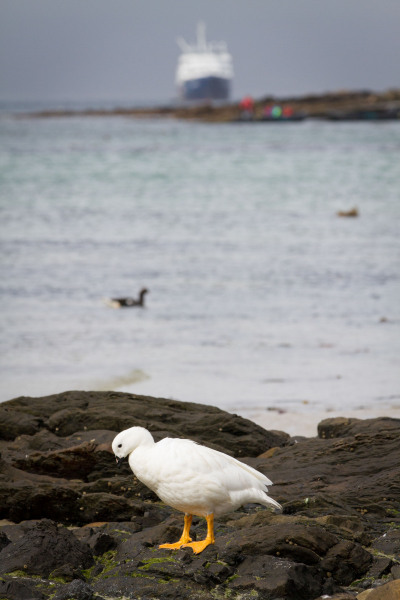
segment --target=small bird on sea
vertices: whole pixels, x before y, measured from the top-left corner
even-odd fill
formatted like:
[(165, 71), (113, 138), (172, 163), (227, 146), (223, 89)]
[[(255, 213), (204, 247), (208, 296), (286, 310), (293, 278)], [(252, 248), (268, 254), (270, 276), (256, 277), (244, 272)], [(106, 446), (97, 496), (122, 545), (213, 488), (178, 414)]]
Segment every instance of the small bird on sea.
[[(196, 555), (215, 542), (214, 531), (214, 517), (233, 511), (247, 503), (257, 503), (272, 508), (278, 513), (282, 511), (281, 505), (267, 495), (267, 486), (273, 483), (263, 474), (230, 456), (187, 439), (165, 438), (156, 443), (148, 430), (142, 427), (133, 427), (119, 433), (112, 442), (112, 449), (116, 457), (117, 465), (128, 456), (130, 467), (138, 479), (153, 491), (166, 504), (184, 513), (184, 528), (180, 539), (175, 543), (160, 544), (159, 548), (177, 549), (183, 547), (191, 547)], [(193, 542), (189, 535), (193, 515), (205, 517), (207, 524), (207, 534), (204, 540)]]
[(107, 299), (106, 302), (107, 305), (113, 308), (136, 307), (144, 307), (144, 296), (150, 291), (146, 288), (142, 288), (139, 294), (139, 298), (135, 299), (131, 297), (124, 297)]

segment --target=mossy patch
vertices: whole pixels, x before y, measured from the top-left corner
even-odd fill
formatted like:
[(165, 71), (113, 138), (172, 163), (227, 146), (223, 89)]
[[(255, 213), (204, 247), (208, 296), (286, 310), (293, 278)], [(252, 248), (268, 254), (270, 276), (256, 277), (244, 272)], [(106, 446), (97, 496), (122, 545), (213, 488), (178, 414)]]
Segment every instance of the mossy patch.
[(91, 567), (87, 569), (82, 570), (81, 572), (85, 579), (85, 580), (89, 580), (92, 579), (92, 574), (97, 565), (96, 564)]
[(5, 575), (11, 577), (16, 578), (20, 578), (39, 579), (43, 579), (38, 575), (32, 575), (22, 570), (16, 570), (11, 572), (5, 573)]
[(400, 517), (400, 510), (393, 507), (390, 507), (386, 509), (387, 514), (394, 517)]
[[(118, 567), (119, 563), (115, 559), (116, 554), (116, 550), (110, 550), (99, 556), (95, 556), (95, 564), (91, 567), (82, 571), (82, 574), (88, 581), (106, 577), (108, 572)], [(97, 576), (93, 577), (93, 574), (100, 564), (102, 566), (102, 570)]]
[(144, 572), (133, 571), (130, 575), (130, 577), (135, 578), (140, 578), (156, 582), (159, 584), (163, 584), (176, 583), (180, 580), (177, 578), (172, 578), (174, 577), (166, 578), (158, 578), (153, 574), (151, 574)]
[(376, 549), (372, 548), (366, 548), (366, 550), (374, 556), (378, 558), (386, 558), (391, 560), (395, 563), (399, 563), (400, 562), (398, 556), (399, 555), (392, 554), (388, 554)]
[(151, 569), (152, 566), (156, 564), (161, 564), (170, 562), (174, 562), (177, 560), (172, 556), (167, 556), (163, 557), (156, 557), (149, 559), (144, 559), (140, 562), (144, 563), (142, 564), (137, 568), (140, 570), (147, 570)]
[(234, 574), (232, 575), (225, 580), (225, 584), (228, 584), (238, 578), (239, 576), (238, 574)]
[(239, 592), (236, 590), (220, 588), (220, 587), (210, 591), (211, 597), (215, 600), (228, 600), (231, 598), (235, 600), (249, 600), (253, 599), (255, 600), (259, 598), (259, 594), (256, 590), (252, 590), (243, 592)]
[(368, 577), (367, 575), (367, 577), (355, 580), (351, 583), (349, 587), (352, 588), (365, 587), (366, 582), (369, 586), (372, 586), (375, 581), (375, 577)]
[(70, 581), (63, 577), (61, 577), (56, 575), (56, 576), (53, 575), (54, 571), (50, 573), (48, 579), (53, 582), (57, 583), (61, 583), (64, 584), (69, 582)]

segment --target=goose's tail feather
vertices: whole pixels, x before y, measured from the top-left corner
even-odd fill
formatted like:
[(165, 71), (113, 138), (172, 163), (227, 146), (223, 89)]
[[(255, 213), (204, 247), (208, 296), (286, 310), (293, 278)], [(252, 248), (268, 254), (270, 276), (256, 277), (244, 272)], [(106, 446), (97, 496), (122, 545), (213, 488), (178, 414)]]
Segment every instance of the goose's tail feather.
[(238, 507), (244, 504), (251, 503), (255, 503), (260, 504), (273, 509), (276, 514), (280, 514), (283, 510), (281, 505), (276, 501), (267, 495), (267, 493), (260, 489), (255, 488), (251, 488), (244, 491), (233, 493), (231, 493), (231, 499), (232, 505)]
[(273, 507), (276, 514), (278, 514), (282, 513), (283, 509), (281, 505), (276, 501), (271, 498), (266, 494), (264, 492), (263, 496), (263, 500), (260, 502), (264, 505), (268, 507)]

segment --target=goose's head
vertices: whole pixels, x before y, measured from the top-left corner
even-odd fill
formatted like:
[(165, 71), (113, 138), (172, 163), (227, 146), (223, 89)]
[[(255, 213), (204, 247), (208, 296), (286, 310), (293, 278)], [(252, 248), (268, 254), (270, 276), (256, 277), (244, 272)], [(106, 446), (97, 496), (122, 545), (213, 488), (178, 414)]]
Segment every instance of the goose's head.
[(112, 443), (112, 449), (115, 455), (117, 464), (119, 466), (122, 460), (133, 452), (138, 446), (150, 445), (154, 444), (154, 439), (149, 431), (142, 427), (132, 427), (119, 433), (114, 439)]

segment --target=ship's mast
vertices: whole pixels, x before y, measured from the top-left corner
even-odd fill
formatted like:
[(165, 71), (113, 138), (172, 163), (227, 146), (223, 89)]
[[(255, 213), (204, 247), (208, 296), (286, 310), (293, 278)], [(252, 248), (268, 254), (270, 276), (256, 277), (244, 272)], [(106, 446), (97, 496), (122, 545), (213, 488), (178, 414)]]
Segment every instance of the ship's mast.
[(206, 27), (204, 22), (200, 21), (197, 25), (197, 45), (191, 45), (186, 42), (182, 37), (176, 39), (178, 45), (183, 53), (196, 52), (206, 52), (211, 49), (207, 46), (206, 35)]

